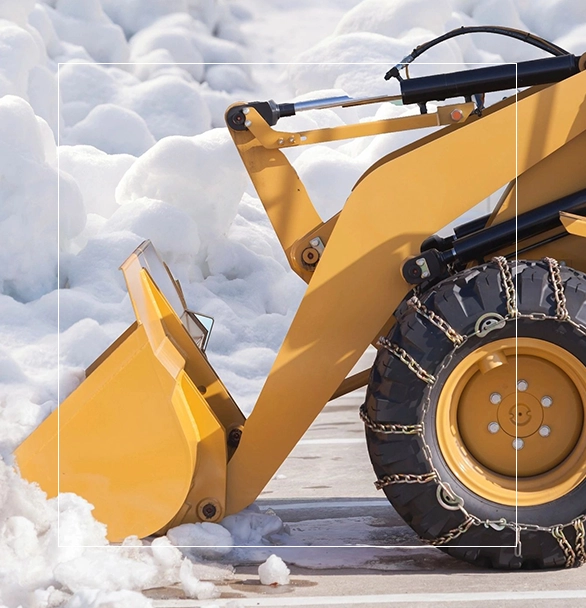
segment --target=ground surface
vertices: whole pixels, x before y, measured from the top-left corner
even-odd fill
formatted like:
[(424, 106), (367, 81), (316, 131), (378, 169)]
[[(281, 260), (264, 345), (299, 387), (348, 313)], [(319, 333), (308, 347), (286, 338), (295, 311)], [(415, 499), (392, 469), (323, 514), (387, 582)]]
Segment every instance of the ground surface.
[[(289, 564), (292, 573), (290, 585), (273, 588), (260, 586), (256, 566), (237, 566), (234, 581), (219, 585), (222, 595), (214, 604), (222, 607), (236, 599), (241, 606), (308, 607), (326, 606), (341, 608), (356, 606), (366, 608), (398, 604), (411, 608), (430, 606), (479, 606), (527, 608), (566, 608), (586, 606), (586, 568), (565, 571), (499, 572), (478, 569), (448, 557), (435, 548), (417, 547), (417, 539), (373, 485), (374, 476), (366, 452), (362, 425), (358, 417), (359, 397), (350, 397), (333, 402), (326, 407), (260, 497), (258, 504), (263, 508), (272, 508), (291, 528), (291, 544), (319, 544), (319, 548), (275, 548), (276, 552)], [(189, 608), (210, 605), (210, 601), (185, 600), (179, 590), (167, 589), (147, 592), (157, 608)], [(358, 547), (361, 545), (404, 546), (400, 548)]]

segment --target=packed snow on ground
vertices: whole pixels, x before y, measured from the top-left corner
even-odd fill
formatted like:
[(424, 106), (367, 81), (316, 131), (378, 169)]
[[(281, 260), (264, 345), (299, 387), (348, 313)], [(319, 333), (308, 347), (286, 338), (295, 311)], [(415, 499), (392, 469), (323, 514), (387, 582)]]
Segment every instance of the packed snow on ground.
[[(12, 450), (82, 381), (84, 370), (134, 319), (119, 266), (143, 239), (151, 239), (182, 285), (189, 306), (216, 318), (208, 357), (246, 413), (251, 409), (304, 291), (304, 284), (291, 271), (222, 122), (225, 108), (236, 100), (273, 97), (279, 102), (336, 95), (371, 95), (396, 92), (381, 76), (415, 46), (456, 26), (491, 22), (531, 30), (579, 54), (586, 48), (586, 5), (580, 0), (363, 0), (289, 1), (279, 0), (6, 0), (0, 3), (0, 239), (0, 551), (0, 606), (141, 607), (151, 604), (140, 592), (153, 586), (178, 585), (188, 597), (216, 598), (215, 582), (232, 576), (231, 563), (265, 561), (279, 544), (285, 561), (326, 567), (345, 563), (342, 554), (301, 554), (285, 545), (311, 541), (273, 515), (252, 508), (216, 524), (183, 525), (157, 540), (127, 539), (120, 548), (107, 545), (104, 526), (93, 519), (90, 504), (71, 494), (52, 501), (14, 472)], [(379, 157), (422, 134), (402, 133), (287, 152), (325, 219), (340, 209), (355, 180)], [(441, 69), (455, 69), (485, 62), (517, 61), (540, 56), (537, 51), (515, 41), (483, 35), (456, 39), (437, 47), (411, 70), (416, 76)], [(283, 128), (307, 129), (400, 115), (414, 111), (388, 104), (372, 108), (314, 111), (281, 121)]]

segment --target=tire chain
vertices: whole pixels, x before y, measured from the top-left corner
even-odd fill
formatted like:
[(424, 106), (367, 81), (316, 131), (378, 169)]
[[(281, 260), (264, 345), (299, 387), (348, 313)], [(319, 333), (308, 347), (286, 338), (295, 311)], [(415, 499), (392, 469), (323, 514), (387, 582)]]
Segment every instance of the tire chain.
[(385, 476), (374, 482), (376, 489), (379, 490), (391, 484), (413, 484), (417, 483), (422, 484), (438, 479), (435, 473), (428, 473), (426, 474), (397, 474)]
[(390, 352), (407, 366), (410, 370), (414, 372), (418, 378), (431, 385), (435, 382), (435, 377), (427, 372), (418, 364), (416, 360), (403, 349), (386, 338), (380, 337), (377, 343), (382, 346)]
[(464, 338), (456, 331), (443, 319), (437, 314), (426, 307), (416, 295), (414, 295), (407, 301), (408, 305), (412, 307), (422, 316), (427, 319), (444, 333), (451, 342), (457, 346), (461, 345), (464, 341)]
[[(421, 422), (415, 425), (404, 425), (388, 423), (379, 423), (371, 419), (366, 412), (365, 403), (360, 409), (360, 416), (366, 427), (377, 433), (392, 434), (419, 435), (423, 444), (422, 451), (431, 472), (424, 474), (397, 474), (383, 477), (375, 481), (375, 487), (379, 490), (389, 485), (397, 483), (426, 483), (435, 480), (442, 489), (454, 502), (464, 517), (463, 522), (443, 535), (432, 539), (420, 539), (423, 543), (435, 546), (441, 546), (463, 535), (473, 526), (491, 527), (496, 530), (510, 529), (515, 532), (516, 541), (515, 554), (521, 558), (521, 532), (545, 532), (551, 534), (558, 543), (565, 557), (565, 568), (586, 564), (585, 531), (586, 514), (581, 515), (568, 523), (545, 526), (508, 521), (504, 518), (497, 520), (484, 520), (468, 512), (464, 507), (464, 500), (455, 494), (449, 485), (443, 482), (439, 473), (433, 463), (432, 454), (424, 436), (425, 425), (424, 421), (430, 405), (431, 388), (437, 379), (425, 370), (403, 349), (382, 336), (378, 342), (403, 362), (420, 379), (427, 383), (426, 395)], [(551, 320), (569, 323), (586, 337), (586, 328), (572, 319), (568, 313), (559, 262), (552, 258), (543, 258), (549, 268), (549, 280), (552, 286), (556, 303), (556, 316), (541, 313), (522, 313), (518, 312), (515, 284), (508, 261), (502, 255), (492, 259), (499, 268), (508, 314), (503, 320), (508, 323), (522, 317), (536, 321)], [(437, 314), (430, 311), (414, 296), (407, 302), (418, 312), (443, 331), (454, 346), (452, 352), (445, 358), (437, 376), (448, 366), (455, 353), (475, 332), (462, 336)], [(575, 548), (567, 539), (563, 529), (573, 527), (575, 532)]]

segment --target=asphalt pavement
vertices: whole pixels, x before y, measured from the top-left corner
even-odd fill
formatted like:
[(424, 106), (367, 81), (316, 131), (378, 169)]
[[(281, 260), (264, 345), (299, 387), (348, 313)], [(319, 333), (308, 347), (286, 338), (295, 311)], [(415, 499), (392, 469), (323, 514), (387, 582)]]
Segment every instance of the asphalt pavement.
[(291, 534), (286, 547), (276, 547), (274, 552), (281, 556), (291, 569), (291, 582), (288, 586), (268, 587), (260, 585), (256, 565), (237, 565), (234, 579), (218, 585), (222, 595), (215, 601), (186, 600), (179, 589), (155, 590), (149, 593), (157, 608), (191, 608), (209, 606), (273, 606), (284, 608), (296, 606), (313, 607), (324, 606), (342, 608), (357, 606), (368, 608), (397, 605), (413, 608), (436, 606), (542, 608), (586, 608), (586, 568), (567, 570), (507, 572), (480, 569), (449, 557), (437, 549), (423, 546), (373, 485), (374, 475), (367, 455), (363, 427), (357, 413), (362, 397), (356, 393), (328, 404), (279, 470), (257, 501), (261, 509), (272, 509), (286, 524)]

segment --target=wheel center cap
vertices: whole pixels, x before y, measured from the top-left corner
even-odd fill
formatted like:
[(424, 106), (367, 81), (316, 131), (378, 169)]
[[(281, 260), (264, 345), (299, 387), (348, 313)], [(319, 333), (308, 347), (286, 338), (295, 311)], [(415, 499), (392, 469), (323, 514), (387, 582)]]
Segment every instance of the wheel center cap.
[(538, 431), (543, 422), (543, 409), (538, 399), (527, 393), (517, 393), (517, 403), (515, 402), (516, 396), (514, 392), (503, 399), (498, 409), (498, 421), (503, 431), (513, 437), (527, 437)]
[(527, 406), (525, 404), (519, 403), (516, 408), (514, 405), (509, 411), (509, 419), (513, 424), (517, 423), (518, 426), (524, 426), (528, 424), (531, 420), (532, 415), (531, 413), (531, 409)]

